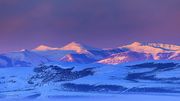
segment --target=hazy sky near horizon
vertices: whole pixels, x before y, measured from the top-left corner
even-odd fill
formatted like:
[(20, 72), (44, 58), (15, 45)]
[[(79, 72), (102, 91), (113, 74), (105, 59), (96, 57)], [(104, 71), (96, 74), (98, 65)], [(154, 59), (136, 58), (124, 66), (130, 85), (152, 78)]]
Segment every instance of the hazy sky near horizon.
[(174, 44), (180, 44), (180, 0), (0, 0), (0, 52), (10, 51), (24, 49), (30, 49), (42, 44), (48, 45), (53, 47), (60, 47), (72, 41), (75, 41), (97, 47), (102, 47), (106, 48), (111, 47), (116, 47), (121, 45), (130, 43), (134, 41), (147, 42), (158, 42)]

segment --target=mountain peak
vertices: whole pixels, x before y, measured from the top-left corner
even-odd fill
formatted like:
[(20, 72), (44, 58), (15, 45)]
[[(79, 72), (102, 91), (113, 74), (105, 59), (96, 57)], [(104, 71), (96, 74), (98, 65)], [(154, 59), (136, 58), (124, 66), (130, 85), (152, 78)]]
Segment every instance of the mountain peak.
[(132, 51), (144, 53), (150, 53), (154, 55), (156, 55), (156, 54), (164, 52), (165, 50), (161, 48), (153, 47), (145, 43), (135, 42), (133, 43), (132, 44), (121, 47), (119, 48), (124, 48), (128, 49)]
[(156, 48), (168, 51), (176, 51), (180, 50), (180, 46), (171, 44), (155, 43), (145, 43), (137, 42), (133, 42), (132, 44), (124, 46), (127, 47), (132, 47), (136, 48), (141, 47), (149, 47)]
[(97, 49), (92, 47), (81, 44), (77, 42), (72, 42), (68, 44), (61, 48), (61, 50), (72, 50), (77, 52), (78, 53), (88, 53), (88, 50), (97, 50)]
[(57, 48), (53, 48), (45, 45), (41, 45), (32, 50), (40, 51), (53, 50), (59, 49)]
[(178, 52), (180, 50), (180, 46), (176, 45), (167, 44), (157, 43), (145, 43), (136, 42), (132, 43), (132, 44), (120, 47), (121, 48), (123, 48), (133, 51), (140, 53), (144, 53), (151, 54), (155, 60), (158, 60), (159, 58), (158, 54), (163, 53), (168, 53), (176, 51)]
[(130, 45), (135, 46), (141, 46), (143, 43), (138, 42), (134, 42)]
[(75, 46), (82, 47), (82, 44), (79, 43), (74, 41), (75, 42), (71, 42), (65, 46)]
[(86, 47), (85, 47), (79, 43), (75, 42), (72, 42), (68, 44), (61, 48), (63, 50), (72, 50), (77, 52), (78, 53), (86, 53), (87, 51)]

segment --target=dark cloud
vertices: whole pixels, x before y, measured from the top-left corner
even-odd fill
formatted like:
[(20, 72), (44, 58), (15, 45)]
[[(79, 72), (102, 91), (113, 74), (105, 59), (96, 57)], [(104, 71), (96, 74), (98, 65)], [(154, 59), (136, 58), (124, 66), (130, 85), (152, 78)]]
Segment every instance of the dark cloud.
[(41, 44), (45, 44), (53, 46), (61, 46), (71, 41), (78, 41), (83, 43), (92, 45), (98, 47), (108, 47), (112, 46), (114, 47), (122, 44), (126, 44), (135, 41), (159, 42), (168, 43), (179, 44), (180, 42), (180, 1), (178, 0), (12, 0), (0, 0), (0, 40), (1, 52), (4, 51), (17, 50), (23, 48), (27, 48), (29, 49), (37, 45)]

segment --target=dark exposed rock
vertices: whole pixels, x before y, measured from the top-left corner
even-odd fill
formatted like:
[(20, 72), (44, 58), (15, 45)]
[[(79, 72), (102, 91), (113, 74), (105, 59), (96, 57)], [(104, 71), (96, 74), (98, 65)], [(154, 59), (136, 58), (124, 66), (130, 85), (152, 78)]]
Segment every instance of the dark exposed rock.
[(95, 74), (94, 73), (93, 68), (88, 68), (78, 71), (71, 71), (75, 68), (74, 67), (65, 69), (58, 66), (54, 66), (52, 65), (48, 66), (44, 65), (40, 65), (40, 66), (34, 69), (35, 75), (31, 77), (29, 81), (27, 82), (30, 84), (34, 84), (34, 82), (39, 81), (44, 84), (44, 83), (51, 82), (56, 82), (69, 81), (73, 80), (87, 76)]

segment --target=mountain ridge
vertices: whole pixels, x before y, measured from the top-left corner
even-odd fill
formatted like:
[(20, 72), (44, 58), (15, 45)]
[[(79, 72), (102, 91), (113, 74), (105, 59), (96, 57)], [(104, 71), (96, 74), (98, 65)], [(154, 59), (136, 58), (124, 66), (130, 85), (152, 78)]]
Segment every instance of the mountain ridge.
[[(27, 64), (23, 65), (25, 64), (19, 65), (21, 66), (25, 66), (29, 65), (28, 62), (31, 65), (38, 65), (38, 63), (41, 63), (41, 59), (45, 62), (49, 62), (45, 60), (48, 60), (54, 62), (62, 62), (71, 63), (69, 62), (78, 63), (95, 63), (110, 64), (114, 64), (114, 65), (123, 63), (128, 62), (140, 61), (151, 60), (180, 60), (180, 46), (176, 45), (169, 44), (153, 43), (148, 43), (134, 42), (128, 45), (121, 46), (116, 48), (106, 49), (95, 48), (87, 45), (81, 44), (77, 42), (72, 42), (60, 48), (54, 47), (50, 47), (45, 45), (41, 45), (31, 50), (23, 50), (16, 52), (11, 52), (3, 54), (0, 54), (0, 65), (6, 63), (8, 64), (9, 60), (13, 61), (15, 60), (20, 61), (24, 63), (25, 60)], [(26, 53), (25, 52), (32, 54), (32, 56), (30, 55), (22, 55)], [(33, 56), (36, 57), (33, 61)], [(5, 56), (9, 56), (7, 58), (3, 57)], [(38, 61), (40, 62), (35, 62)]]

